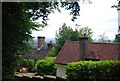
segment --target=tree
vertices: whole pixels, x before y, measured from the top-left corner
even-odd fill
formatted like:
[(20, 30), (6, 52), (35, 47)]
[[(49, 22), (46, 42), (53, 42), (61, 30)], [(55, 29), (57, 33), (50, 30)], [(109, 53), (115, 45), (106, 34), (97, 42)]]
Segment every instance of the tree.
[(56, 45), (55, 50), (58, 50), (55, 52), (56, 56), (61, 49), (65, 41), (69, 40), (70, 41), (79, 41), (79, 37), (82, 36), (84, 36), (84, 34), (87, 34), (85, 35), (89, 37), (89, 39), (87, 40), (92, 41), (93, 41), (92, 36), (93, 32), (92, 29), (91, 29), (87, 27), (82, 28), (78, 29), (77, 28), (74, 30), (69, 26), (68, 26), (64, 23), (60, 29), (59, 27), (59, 32), (56, 33)]
[(118, 0), (117, 0), (118, 4), (118, 5), (112, 5), (111, 8), (117, 8), (117, 10), (120, 10), (119, 6), (120, 5), (120, 1)]
[(109, 40), (108, 36), (105, 35), (105, 33), (101, 34), (103, 35), (99, 35), (98, 42), (111, 42), (113, 41)]
[(72, 37), (73, 30), (69, 25), (68, 27), (65, 23), (61, 26), (63, 27), (60, 27), (58, 32), (56, 32), (56, 38), (55, 36), (56, 42), (55, 46), (54, 44), (55, 50), (55, 55), (59, 54), (58, 53), (61, 49), (65, 41), (70, 40), (72, 39), (70, 38), (74, 39), (72, 38), (73, 36)]
[(84, 34), (88, 37), (89, 37), (88, 41), (92, 42), (93, 41), (92, 36), (93, 36), (93, 32), (91, 28), (87, 27), (82, 27), (84, 28), (80, 28), (79, 31), (79, 36), (84, 36)]
[(72, 32), (73, 34), (73, 29), (69, 26), (68, 26), (64, 23), (60, 29), (59, 27), (59, 32), (56, 32), (56, 36), (55, 40), (56, 38), (56, 43), (59, 44), (63, 45), (65, 41), (70, 40), (71, 40)]
[[(10, 2), (12, 3), (3, 2), (2, 5), (2, 23), (3, 27), (2, 34), (2, 55), (3, 53), (2, 58), (2, 78), (4, 79), (8, 79), (12, 78), (15, 71), (16, 61), (18, 57), (16, 57), (20, 54), (25, 52), (28, 47), (28, 45), (27, 41), (32, 38), (31, 34), (32, 30), (37, 30), (38, 27), (44, 27), (44, 25), (42, 25), (47, 24), (48, 16), (52, 11), (53, 13), (55, 9), (56, 10), (60, 11), (59, 6), (66, 9), (67, 10), (71, 10), (70, 14), (72, 15), (72, 19), (71, 19), (73, 22), (75, 18), (76, 20), (76, 16), (79, 16), (80, 7), (78, 3), (79, 2), (60, 2), (62, 3), (54, 2), (55, 3), (49, 2), (32, 2), (34, 3), (28, 2)], [(35, 23), (31, 22), (39, 19), (40, 17), (43, 21), (42, 20), (42, 24)]]
[(74, 29), (76, 30), (71, 33), (72, 34), (70, 40), (73, 41), (78, 41), (79, 39), (79, 30), (78, 32), (77, 28)]
[(27, 6), (26, 8), (25, 3), (3, 3), (2, 6), (3, 11), (2, 12), (2, 19), (3, 23), (2, 21), (3, 28), (2, 33), (3, 31), (2, 35), (3, 39), (2, 37), (2, 78), (5, 79), (9, 79), (13, 78), (13, 75), (15, 71), (16, 62), (17, 58), (17, 55), (22, 54), (25, 52), (29, 45), (28, 42), (30, 38), (31, 40), (32, 36), (30, 35), (32, 31), (33, 30), (37, 30), (37, 28), (41, 26), (41, 27), (43, 26), (37, 23), (33, 23), (31, 19), (30, 21), (31, 15), (28, 11)]

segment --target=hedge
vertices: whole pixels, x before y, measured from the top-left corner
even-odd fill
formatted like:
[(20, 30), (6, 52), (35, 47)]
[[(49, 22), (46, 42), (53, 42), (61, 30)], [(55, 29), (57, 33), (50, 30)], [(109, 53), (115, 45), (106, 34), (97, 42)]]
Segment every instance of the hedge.
[(55, 57), (48, 57), (48, 58), (41, 60), (39, 60), (37, 61), (35, 66), (36, 66), (37, 73), (43, 75), (56, 75), (56, 64), (54, 63)]
[(88, 79), (92, 81), (98, 81), (98, 80), (100, 81), (104, 79), (115, 80), (120, 80), (119, 77), (120, 79), (120, 60), (118, 61), (82, 61), (78, 62), (70, 63), (66, 66), (66, 72), (68, 80), (72, 81), (75, 80), (80, 80), (85, 81), (83, 80), (88, 80)]

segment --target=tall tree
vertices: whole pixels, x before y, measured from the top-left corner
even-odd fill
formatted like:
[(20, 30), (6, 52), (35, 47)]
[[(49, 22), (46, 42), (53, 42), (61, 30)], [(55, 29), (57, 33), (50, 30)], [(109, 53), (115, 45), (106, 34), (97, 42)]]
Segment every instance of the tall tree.
[[(12, 78), (13, 75), (15, 71), (15, 68), (17, 56), (18, 55), (25, 52), (25, 48), (26, 49), (28, 45), (27, 41), (32, 38), (31, 34), (32, 30), (37, 30), (38, 27), (42, 27), (45, 26), (37, 23), (33, 23), (32, 21), (34, 21), (40, 18), (44, 21), (42, 21), (43, 24), (47, 24), (48, 16), (51, 12), (55, 9), (59, 10), (59, 4), (61, 3), (55, 2), (56, 3), (48, 2), (39, 2), (41, 3), (35, 2), (32, 3), (30, 2), (25, 3), (21, 2), (10, 2), (12, 3), (3, 2), (2, 5), (2, 23), (3, 27), (2, 34), (2, 55), (2, 78), (4, 79), (8, 79)], [(65, 7), (67, 10), (71, 10), (71, 15), (73, 15), (72, 20), (76, 19), (76, 15), (77, 16), (79, 15), (80, 7), (78, 3), (76, 2), (62, 2), (61, 5), (61, 7)]]
[[(18, 58), (16, 57), (19, 53), (20, 54), (25, 51), (25, 47), (26, 49), (28, 45), (27, 41), (31, 38), (32, 38), (31, 33), (32, 30), (36, 30), (36, 28), (40, 27), (44, 27), (44, 26), (37, 23), (33, 23), (32, 21), (34, 21), (40, 18), (41, 19), (43, 24), (47, 24), (48, 16), (52, 11), (53, 13), (55, 9), (56, 10), (60, 11), (60, 7), (67, 9), (65, 10), (70, 10), (70, 15), (72, 15), (72, 16), (71, 20), (73, 21), (79, 16), (80, 6), (78, 3), (79, 2), (73, 1), (75, 2), (52, 2), (54, 3), (50, 2), (13, 2), (9, 3), (5, 2), (2, 3), (2, 22), (3, 28), (2, 33), (3, 31), (2, 42), (3, 40), (2, 47), (3, 45), (2, 54), (3, 54), (2, 57), (3, 58), (2, 61), (3, 62), (2, 64), (3, 68), (2, 73), (2, 78), (5, 79), (9, 79), (13, 76), (15, 69), (14, 67), (16, 63), (15, 60)], [(83, 0), (84, 3), (85, 0)]]
[(65, 23), (61, 26), (63, 27), (60, 27), (58, 32), (56, 32), (56, 39), (55, 37), (56, 41), (56, 44), (54, 45), (55, 49), (55, 53), (54, 53), (56, 56), (61, 49), (65, 41), (69, 40), (73, 41), (77, 41), (79, 37), (78, 35), (79, 35), (77, 30), (73, 31), (73, 30), (69, 25), (68, 27)]
[(87, 37), (88, 35), (89, 39), (87, 40), (92, 41), (93, 41), (92, 36), (93, 32), (91, 28), (86, 27), (78, 29), (76, 28), (74, 31), (69, 25), (68, 27), (65, 23), (61, 26), (63, 27), (60, 27), (58, 32), (56, 34), (56, 45), (55, 50), (57, 50), (55, 54), (57, 55), (63, 45), (65, 41), (69, 40), (70, 41), (78, 41), (80, 36), (84, 36), (85, 33)]
[(74, 29), (76, 30), (71, 33), (72, 34), (70, 40), (73, 41), (78, 41), (80, 36), (79, 35), (79, 30), (78, 32), (77, 28)]
[(58, 53), (61, 49), (65, 41), (70, 40), (71, 40), (72, 35), (73, 31), (73, 30), (69, 25), (68, 27), (65, 23), (61, 26), (63, 27), (60, 27), (58, 32), (56, 32), (56, 38), (55, 36), (56, 42), (55, 46), (54, 44), (55, 48), (55, 53), (57, 56)]
[(2, 12), (2, 19), (3, 23), (2, 21), (3, 28), (2, 33), (3, 31), (2, 35), (3, 39), (2, 37), (2, 55), (3, 53), (2, 58), (2, 78), (4, 79), (8, 79), (12, 78), (13, 75), (15, 71), (15, 67), (17, 58), (17, 55), (21, 54), (25, 52), (27, 47), (28, 47), (28, 45), (27, 41), (33, 37), (29, 34), (31, 34), (32, 30), (36, 30), (40, 25), (41, 24), (33, 23), (31, 19), (30, 21), (31, 15), (28, 11), (27, 8), (26, 8), (24, 3), (3, 3), (2, 6), (3, 11)]
[(68, 27), (65, 23), (62, 25), (63, 26), (59, 28), (59, 32), (57, 33), (56, 31), (56, 43), (63, 45), (65, 41), (70, 40), (71, 36), (72, 36), (73, 30), (69, 25)]

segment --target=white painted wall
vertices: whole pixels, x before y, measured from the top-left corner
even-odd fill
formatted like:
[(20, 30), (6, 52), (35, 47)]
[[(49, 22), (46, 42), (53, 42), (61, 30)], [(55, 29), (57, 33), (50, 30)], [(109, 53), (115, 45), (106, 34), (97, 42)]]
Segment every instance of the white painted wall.
[(64, 77), (66, 76), (65, 72), (66, 73), (65, 69), (65, 65), (63, 65), (57, 64), (57, 76)]

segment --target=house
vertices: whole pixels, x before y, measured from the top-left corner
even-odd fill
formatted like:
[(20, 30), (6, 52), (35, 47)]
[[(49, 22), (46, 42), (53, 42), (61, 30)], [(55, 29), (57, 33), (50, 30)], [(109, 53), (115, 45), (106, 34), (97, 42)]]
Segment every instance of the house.
[(36, 61), (37, 60), (44, 59), (51, 50), (53, 46), (52, 42), (51, 40), (48, 44), (47, 42), (47, 46), (45, 42), (45, 37), (41, 36), (36, 37), (38, 38), (38, 43), (37, 48), (35, 48), (31, 49), (29, 53), (27, 53), (21, 57), (24, 58), (30, 58), (35, 60)]
[(102, 43), (92, 42), (88, 42), (88, 37), (81, 37), (80, 36), (79, 41), (66, 41), (60, 51), (57, 57), (56, 58), (55, 63), (57, 63), (57, 76), (62, 76), (60, 77), (66, 76), (65, 73), (65, 65), (68, 63), (81, 61), (79, 60), (91, 60), (95, 61), (106, 60), (120, 60), (120, 43)]

